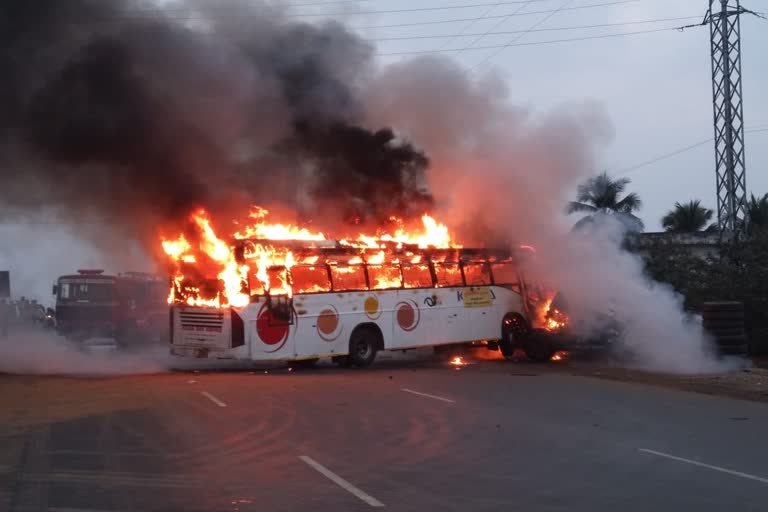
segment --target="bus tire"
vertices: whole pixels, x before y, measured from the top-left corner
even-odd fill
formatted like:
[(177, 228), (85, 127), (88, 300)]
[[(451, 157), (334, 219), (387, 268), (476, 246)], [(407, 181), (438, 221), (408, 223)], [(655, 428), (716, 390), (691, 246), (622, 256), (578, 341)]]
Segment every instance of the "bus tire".
[(508, 313), (504, 318), (502, 322), (501, 337), (498, 343), (500, 351), (504, 357), (508, 359), (513, 357), (516, 349), (527, 336), (529, 329), (528, 325), (524, 318), (520, 315), (515, 313)]
[(372, 364), (381, 345), (381, 335), (376, 327), (365, 325), (357, 327), (352, 333), (350, 337), (349, 352), (349, 359), (351, 364), (358, 367), (366, 367)]
[(535, 362), (548, 362), (555, 353), (555, 348), (548, 334), (544, 331), (538, 329), (531, 332), (526, 338), (524, 344), (524, 350), (527, 358)]

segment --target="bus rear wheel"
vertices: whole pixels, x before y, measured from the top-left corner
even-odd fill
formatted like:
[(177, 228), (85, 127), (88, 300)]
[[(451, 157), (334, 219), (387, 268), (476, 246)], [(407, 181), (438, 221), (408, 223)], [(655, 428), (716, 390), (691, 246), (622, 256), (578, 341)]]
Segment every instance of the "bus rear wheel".
[(350, 338), (349, 357), (349, 362), (353, 365), (359, 367), (366, 367), (374, 362), (380, 343), (380, 336), (378, 332), (371, 327), (363, 326), (354, 330)]

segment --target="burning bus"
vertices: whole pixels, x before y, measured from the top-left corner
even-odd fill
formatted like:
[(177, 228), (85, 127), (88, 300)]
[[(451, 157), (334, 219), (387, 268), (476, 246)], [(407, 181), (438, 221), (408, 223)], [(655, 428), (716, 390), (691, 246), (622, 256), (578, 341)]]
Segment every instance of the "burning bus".
[(109, 275), (98, 269), (78, 270), (77, 274), (65, 275), (58, 278), (52, 290), (56, 300), (55, 321), (57, 333), (74, 341), (83, 341), (90, 338), (114, 338), (120, 346), (125, 346), (161, 340), (168, 331), (167, 279), (146, 273), (132, 272)]
[(171, 305), (171, 352), (177, 356), (267, 360), (301, 360), (312, 362), (327, 356), (338, 362), (361, 366), (371, 365), (380, 350), (399, 350), (482, 341), (509, 357), (518, 345), (534, 360), (548, 360), (557, 348), (544, 333), (556, 331), (560, 325), (546, 325), (546, 298), (523, 280), (519, 268), (520, 255), (507, 251), (463, 248), (451, 242), (445, 229), (443, 236), (433, 236), (445, 227), (423, 218), (425, 234), (421, 237), (379, 236), (336, 241), (305, 233), (301, 240), (293, 239), (297, 231), (281, 232), (280, 239), (252, 238), (248, 235), (276, 234), (274, 230), (241, 233), (231, 245), (218, 238), (203, 212), (193, 216), (201, 235), (198, 252), (184, 236), (164, 242), (164, 248), (175, 264), (168, 301)]

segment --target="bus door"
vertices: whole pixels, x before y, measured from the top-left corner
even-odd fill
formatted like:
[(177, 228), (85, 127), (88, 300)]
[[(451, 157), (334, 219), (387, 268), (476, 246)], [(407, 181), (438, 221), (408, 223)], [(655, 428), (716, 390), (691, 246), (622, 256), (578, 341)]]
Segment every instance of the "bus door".
[(442, 343), (469, 341), (473, 339), (473, 320), (470, 309), (466, 305), (468, 288), (464, 286), (461, 270), (459, 263), (445, 263), (433, 263), (436, 280), (436, 290), (437, 304), (435, 308), (435, 332)]
[(340, 288), (353, 287), (352, 283), (361, 281), (364, 287), (365, 279), (362, 266), (346, 267), (329, 266), (324, 264), (316, 265), (295, 265), (290, 269), (296, 316), (294, 350), (296, 358), (310, 358), (348, 352), (350, 329), (349, 313), (355, 308), (349, 301), (358, 294), (333, 293), (330, 278), (332, 271), (335, 275), (334, 283)]
[(294, 357), (294, 342), (297, 317), (292, 296), (288, 287), (288, 270), (283, 266), (274, 266), (267, 269), (271, 290), (264, 290), (263, 285), (256, 276), (249, 276), (249, 285), (251, 293), (255, 290), (258, 294), (252, 297), (247, 320), (253, 328), (246, 334), (246, 338), (250, 340), (250, 356), (255, 359), (278, 359)]
[(491, 277), (489, 264), (485, 262), (464, 262), (462, 266), (465, 286), (463, 290), (463, 304), (469, 328), (467, 335), (469, 340), (489, 339), (497, 337), (500, 324), (495, 317), (493, 305), (496, 298), (491, 286)]

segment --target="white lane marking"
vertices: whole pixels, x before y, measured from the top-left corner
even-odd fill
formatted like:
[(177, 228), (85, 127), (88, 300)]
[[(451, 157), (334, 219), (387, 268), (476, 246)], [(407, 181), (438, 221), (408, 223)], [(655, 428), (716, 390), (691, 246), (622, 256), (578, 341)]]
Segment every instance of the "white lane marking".
[(227, 404), (223, 402), (208, 392), (206, 391), (202, 391), (201, 394), (207, 398), (212, 402), (218, 406), (224, 408), (222, 407), (227, 407)]
[(385, 505), (333, 472), (323, 466), (308, 456), (304, 455), (298, 457), (298, 458), (345, 490), (357, 497), (372, 507), (384, 507)]
[(450, 399), (438, 396), (420, 392), (406, 388), (401, 388), (401, 391), (438, 400), (443, 401), (449, 403), (455, 403), (455, 401)]
[(693, 460), (680, 457), (657, 451), (648, 449), (640, 448), (639, 451), (682, 462), (701, 467), (744, 478), (757, 481), (768, 484), (768, 478), (765, 478), (750, 474), (712, 465)]

